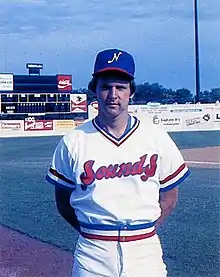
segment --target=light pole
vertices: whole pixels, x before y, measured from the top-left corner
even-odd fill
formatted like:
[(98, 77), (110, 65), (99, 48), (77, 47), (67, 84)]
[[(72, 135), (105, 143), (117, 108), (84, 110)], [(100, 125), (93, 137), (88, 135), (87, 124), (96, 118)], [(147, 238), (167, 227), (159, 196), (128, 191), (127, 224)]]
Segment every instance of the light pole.
[(195, 59), (196, 73), (195, 71), (196, 77), (196, 99), (195, 97), (196, 102), (199, 102), (200, 100), (200, 77), (199, 60), (199, 43), (198, 26), (198, 9), (197, 0), (194, 0), (194, 27), (195, 45)]

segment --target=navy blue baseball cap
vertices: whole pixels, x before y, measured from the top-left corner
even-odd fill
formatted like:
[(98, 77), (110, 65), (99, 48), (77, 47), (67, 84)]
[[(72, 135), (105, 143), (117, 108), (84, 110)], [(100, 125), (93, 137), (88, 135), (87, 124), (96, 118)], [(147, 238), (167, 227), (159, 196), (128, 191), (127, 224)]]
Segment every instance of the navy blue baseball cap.
[(94, 71), (92, 75), (95, 76), (101, 73), (109, 71), (116, 71), (123, 73), (132, 79), (134, 79), (135, 69), (135, 63), (133, 58), (132, 55), (125, 51), (118, 49), (107, 49), (102, 51), (97, 54), (94, 66)]

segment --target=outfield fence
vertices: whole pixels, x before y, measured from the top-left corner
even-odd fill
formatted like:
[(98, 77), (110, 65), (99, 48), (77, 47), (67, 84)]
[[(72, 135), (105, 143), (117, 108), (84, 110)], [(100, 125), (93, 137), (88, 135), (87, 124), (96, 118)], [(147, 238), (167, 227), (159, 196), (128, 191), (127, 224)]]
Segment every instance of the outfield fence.
[[(143, 117), (148, 116), (155, 125), (159, 125), (171, 132), (186, 131), (201, 131), (220, 130), (220, 106), (218, 103), (212, 104), (186, 104), (160, 105), (158, 102), (145, 105), (129, 105), (129, 112), (130, 114)], [(37, 136), (63, 135), (77, 126), (83, 123), (83, 121), (69, 120), (39, 120), (32, 116), (30, 116), (23, 120), (0, 120), (0, 137), (14, 137)], [(94, 118), (98, 113), (98, 102), (92, 102), (88, 107), (88, 119)]]

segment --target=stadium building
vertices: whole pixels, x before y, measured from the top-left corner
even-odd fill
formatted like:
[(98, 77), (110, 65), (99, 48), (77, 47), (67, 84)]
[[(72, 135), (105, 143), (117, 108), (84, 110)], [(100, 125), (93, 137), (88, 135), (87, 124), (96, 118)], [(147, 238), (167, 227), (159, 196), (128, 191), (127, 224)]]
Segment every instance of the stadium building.
[(25, 120), (30, 117), (36, 120), (51, 120), (84, 119), (88, 118), (87, 107), (86, 94), (73, 93), (72, 80), (72, 75), (65, 74), (49, 75), (41, 75), (39, 70), (43, 69), (43, 64), (35, 63), (27, 63), (26, 66), (28, 70), (28, 74), (24, 75), (15, 75), (11, 73), (4, 73), (0, 74), (0, 120)]

